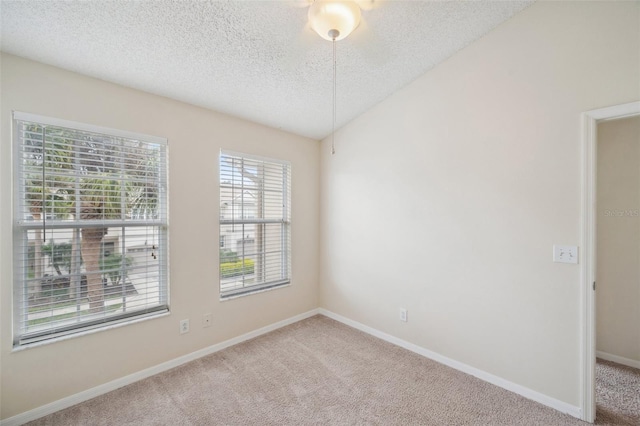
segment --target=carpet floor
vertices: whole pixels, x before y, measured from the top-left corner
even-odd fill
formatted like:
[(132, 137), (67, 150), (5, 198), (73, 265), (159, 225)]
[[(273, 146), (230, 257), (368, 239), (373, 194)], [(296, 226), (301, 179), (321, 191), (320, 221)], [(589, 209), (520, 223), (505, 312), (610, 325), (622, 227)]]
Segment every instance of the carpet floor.
[(626, 426), (640, 426), (640, 370), (604, 360), (598, 359), (596, 365), (596, 403), (597, 407), (596, 418), (596, 424), (606, 424)]
[[(28, 425), (581, 425), (586, 423), (510, 392), (339, 323), (326, 317), (318, 315), (130, 385), (34, 421)], [(602, 418), (605, 423), (620, 418)]]

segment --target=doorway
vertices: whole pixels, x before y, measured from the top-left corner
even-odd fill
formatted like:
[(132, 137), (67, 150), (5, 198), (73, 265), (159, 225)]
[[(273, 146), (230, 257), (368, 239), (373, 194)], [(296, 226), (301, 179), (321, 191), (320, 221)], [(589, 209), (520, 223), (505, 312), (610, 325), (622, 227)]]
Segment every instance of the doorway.
[[(581, 291), (582, 355), (580, 360), (582, 373), (581, 401), (582, 419), (589, 422), (594, 422), (596, 415), (596, 306), (596, 299), (595, 294), (596, 284), (597, 254), (596, 237), (598, 214), (596, 201), (597, 197), (598, 125), (607, 122), (640, 115), (640, 101), (627, 104), (590, 111), (583, 114), (583, 186), (582, 227), (583, 231), (582, 246)], [(609, 214), (618, 214), (616, 211)]]

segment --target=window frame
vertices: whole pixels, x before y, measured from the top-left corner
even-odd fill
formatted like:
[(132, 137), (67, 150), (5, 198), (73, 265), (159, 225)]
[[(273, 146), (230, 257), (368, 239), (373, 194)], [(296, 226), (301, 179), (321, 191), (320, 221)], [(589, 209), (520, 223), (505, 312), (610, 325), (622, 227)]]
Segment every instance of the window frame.
[[(168, 167), (169, 162), (168, 142), (166, 138), (132, 132), (17, 111), (12, 111), (11, 129), (13, 154), (13, 170), (11, 174), (13, 195), (12, 222), (12, 289), (13, 351), (61, 340), (165, 315), (170, 312), (168, 241), (169, 225)], [(117, 227), (122, 229), (124, 237), (126, 229), (149, 227), (157, 230), (158, 246), (154, 249), (161, 260), (158, 264), (158, 303), (116, 315), (106, 315), (99, 319), (91, 315), (89, 320), (78, 319), (74, 324), (56, 326), (52, 331), (29, 331), (28, 327), (29, 301), (26, 295), (28, 283), (27, 273), (28, 267), (20, 266), (28, 257), (21, 249), (26, 251), (29, 231), (37, 229), (81, 229), (95, 221), (72, 220), (58, 221), (48, 218), (46, 213), (42, 216), (47, 220), (38, 223), (28, 219), (25, 215), (23, 200), (29, 188), (24, 182), (26, 171), (23, 161), (23, 138), (18, 129), (21, 122), (31, 123), (45, 127), (53, 127), (72, 131), (93, 133), (107, 137), (133, 140), (160, 146), (158, 172), (158, 219), (108, 219), (99, 221), (108, 228)], [(100, 246), (107, 245), (104, 239)]]
[[(220, 260), (222, 249), (227, 249), (227, 245), (218, 249), (218, 266), (219, 270), (218, 289), (220, 293), (220, 300), (222, 301), (284, 287), (291, 285), (292, 280), (291, 241), (292, 226), (291, 221), (292, 166), (290, 161), (234, 151), (221, 149), (218, 162), (219, 194), (219, 204), (221, 209), (219, 213), (219, 236), (222, 237), (222, 230), (224, 225), (257, 225), (278, 224), (282, 225), (280, 232), (281, 249), (282, 257), (280, 263), (280, 271), (283, 276), (280, 280), (269, 281), (243, 286), (237, 289), (226, 290), (222, 289), (223, 280)], [(223, 157), (228, 157), (262, 163), (272, 166), (283, 166), (282, 186), (283, 202), (281, 219), (266, 219), (262, 217), (251, 216), (241, 213), (242, 217), (237, 220), (232, 212), (231, 219), (222, 213), (222, 205), (229, 200), (224, 200), (222, 192), (223, 187), (222, 172), (222, 165)], [(247, 241), (247, 237), (242, 237), (243, 247)], [(265, 192), (263, 188), (262, 192), (263, 196)], [(224, 206), (228, 209), (228, 203)]]

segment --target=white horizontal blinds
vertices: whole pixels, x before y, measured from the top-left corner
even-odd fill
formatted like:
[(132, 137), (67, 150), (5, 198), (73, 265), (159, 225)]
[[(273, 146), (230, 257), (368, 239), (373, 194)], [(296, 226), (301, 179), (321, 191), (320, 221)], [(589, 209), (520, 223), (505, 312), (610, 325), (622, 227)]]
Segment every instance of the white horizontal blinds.
[(222, 151), (220, 161), (220, 287), (222, 297), (235, 295), (289, 283), (290, 279), (290, 203), (291, 186), (290, 163)]
[(167, 199), (166, 195), (167, 175), (166, 143), (154, 138), (122, 136), (102, 131), (74, 128), (74, 124), (14, 113), (14, 137), (16, 144), (16, 233), (14, 238), (16, 283), (14, 344), (18, 345), (48, 339), (140, 315), (168, 309), (167, 276)]

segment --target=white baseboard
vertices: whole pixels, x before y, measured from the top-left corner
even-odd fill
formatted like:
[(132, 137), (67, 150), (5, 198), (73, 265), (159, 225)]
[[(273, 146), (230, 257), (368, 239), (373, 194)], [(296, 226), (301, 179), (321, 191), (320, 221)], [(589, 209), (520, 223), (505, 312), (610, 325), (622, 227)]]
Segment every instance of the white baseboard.
[(205, 356), (294, 323), (318, 314), (320, 309), (314, 309), (309, 311), (258, 329), (242, 335), (177, 358), (132, 374), (61, 399), (34, 409), (0, 421), (0, 426), (14, 426), (21, 425), (104, 394), (133, 383), (160, 373)]
[(599, 358), (627, 366), (635, 368), (640, 369), (640, 361), (635, 360), (615, 355), (601, 351), (596, 351), (596, 357)]
[(416, 353), (440, 363), (473, 376), (502, 388), (549, 407), (582, 420), (582, 411), (580, 407), (571, 405), (559, 400), (496, 376), (468, 365), (449, 358), (378, 330), (329, 311), (323, 308), (319, 308), (319, 313), (340, 322), (371, 335)]

